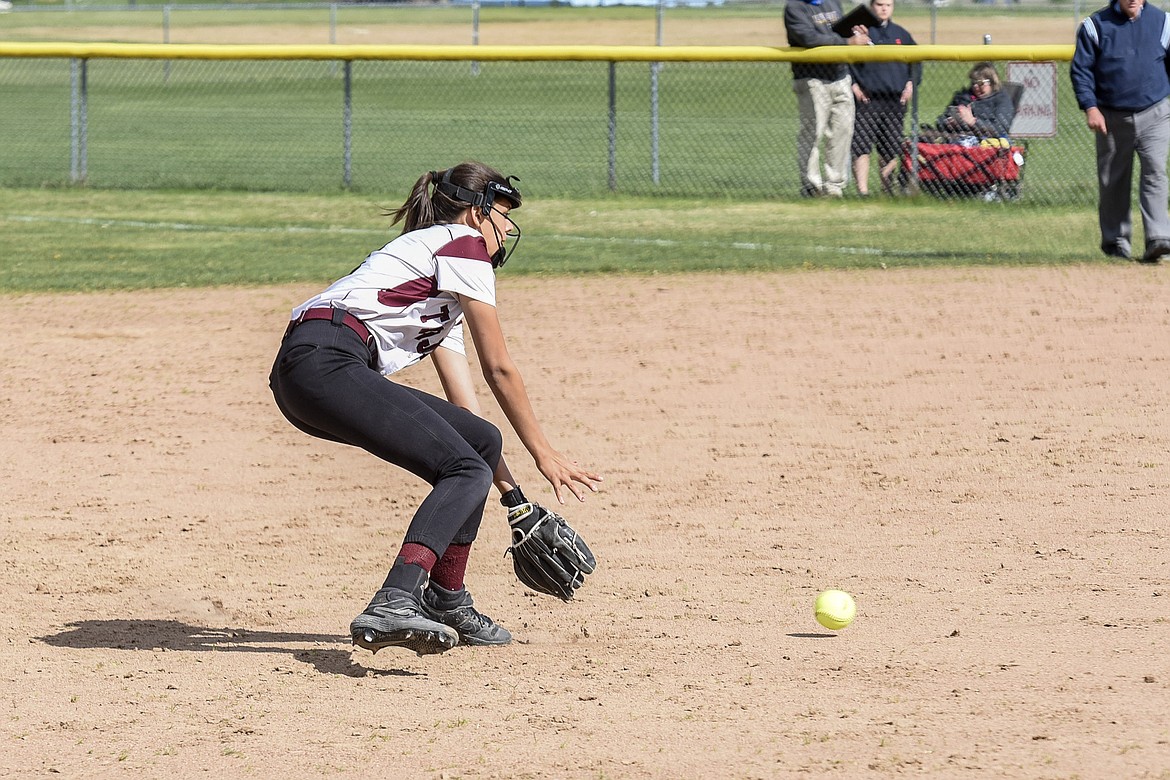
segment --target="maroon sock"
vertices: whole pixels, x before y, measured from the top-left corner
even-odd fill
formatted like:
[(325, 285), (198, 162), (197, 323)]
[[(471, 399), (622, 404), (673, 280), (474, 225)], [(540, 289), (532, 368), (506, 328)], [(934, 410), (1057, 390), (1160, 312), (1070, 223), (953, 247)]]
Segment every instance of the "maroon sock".
[(457, 591), (463, 588), (465, 574), (471, 546), (470, 544), (450, 544), (431, 571), (432, 582), (448, 590)]
[[(437, 557), (435, 553), (426, 546), (415, 543), (404, 543), (398, 555), (394, 565), (402, 564), (415, 565), (428, 572), (432, 570), (436, 563)], [(392, 575), (388, 574), (383, 587), (391, 585)]]

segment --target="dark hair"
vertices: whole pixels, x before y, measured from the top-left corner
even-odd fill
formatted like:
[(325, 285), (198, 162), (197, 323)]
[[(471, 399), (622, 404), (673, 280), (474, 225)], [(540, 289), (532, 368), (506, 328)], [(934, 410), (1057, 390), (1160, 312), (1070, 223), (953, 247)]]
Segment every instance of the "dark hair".
[[(505, 191), (514, 190), (508, 179), (497, 171), (479, 162), (467, 161), (445, 170), (427, 172), (417, 180), (405, 202), (398, 208), (386, 214), (392, 218), (392, 224), (403, 222), (403, 233), (436, 225), (456, 222), (462, 212), (470, 206), (469, 202), (452, 197), (437, 186), (440, 182), (447, 182), (470, 193), (478, 194), (486, 192), (490, 183), (502, 185)], [(508, 198), (510, 207), (514, 208), (520, 205)]]

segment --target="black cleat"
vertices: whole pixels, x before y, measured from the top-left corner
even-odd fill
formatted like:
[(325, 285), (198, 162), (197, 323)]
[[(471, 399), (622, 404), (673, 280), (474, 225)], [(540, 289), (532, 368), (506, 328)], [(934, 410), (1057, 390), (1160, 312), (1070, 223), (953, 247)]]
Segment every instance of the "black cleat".
[(459, 634), (451, 627), (427, 618), (422, 611), (418, 600), (412, 593), (393, 587), (384, 587), (377, 592), (365, 610), (351, 622), (350, 631), (353, 645), (375, 652), (386, 647), (401, 647), (422, 655), (443, 653), (459, 643)]
[(509, 631), (475, 609), (471, 595), (464, 587), (454, 592), (431, 583), (422, 598), (422, 608), (427, 616), (455, 630), (462, 644), (481, 646), (503, 645), (510, 643), (512, 637)]

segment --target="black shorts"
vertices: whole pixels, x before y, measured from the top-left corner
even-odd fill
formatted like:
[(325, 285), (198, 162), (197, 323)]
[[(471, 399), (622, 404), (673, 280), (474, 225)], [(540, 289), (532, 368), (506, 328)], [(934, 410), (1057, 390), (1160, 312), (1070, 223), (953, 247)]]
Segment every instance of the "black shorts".
[(901, 104), (899, 96), (877, 96), (871, 98), (869, 102), (856, 102), (855, 125), (851, 148), (852, 157), (868, 154), (876, 146), (880, 158), (885, 162), (900, 155), (903, 139), (903, 127), (905, 112), (905, 106)]

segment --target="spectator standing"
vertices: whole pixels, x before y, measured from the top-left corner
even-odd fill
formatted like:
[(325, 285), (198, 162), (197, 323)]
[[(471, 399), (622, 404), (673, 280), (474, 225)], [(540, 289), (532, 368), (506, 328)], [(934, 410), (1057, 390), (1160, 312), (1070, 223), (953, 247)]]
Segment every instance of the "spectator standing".
[[(801, 194), (807, 197), (823, 196), (842, 197), (847, 180), (854, 119), (854, 103), (848, 66), (843, 63), (807, 64), (794, 62), (792, 66), (800, 123), (797, 140), (797, 155), (802, 187)], [(784, 16), (788, 44), (793, 47), (806, 48), (842, 45), (868, 45), (870, 41), (865, 26), (855, 26), (849, 39), (834, 32), (832, 26), (843, 17), (839, 0), (787, 0)], [(824, 141), (824, 169), (822, 174), (819, 145)]]
[[(852, 150), (854, 178), (860, 195), (867, 197), (871, 150), (876, 146), (879, 162), (881, 185), (884, 192), (891, 192), (891, 178), (901, 150), (906, 107), (921, 79), (921, 63), (863, 62), (853, 64), (850, 68), (855, 106), (855, 123), (852, 141)], [(869, 7), (881, 24), (867, 29), (869, 40), (876, 45), (916, 45), (910, 31), (891, 21), (895, 0), (870, 0)]]
[(1088, 128), (1096, 134), (1096, 140), (1101, 248), (1105, 255), (1129, 259), (1132, 249), (1131, 184), (1135, 152), (1140, 163), (1139, 201), (1146, 248), (1139, 262), (1155, 263), (1170, 253), (1170, 217), (1168, 209), (1167, 157), (1170, 149), (1170, 78), (1166, 69), (1170, 63), (1170, 22), (1165, 12), (1140, 0), (1118, 0), (1087, 17), (1078, 28), (1070, 75), (1078, 106), (1084, 111)]

